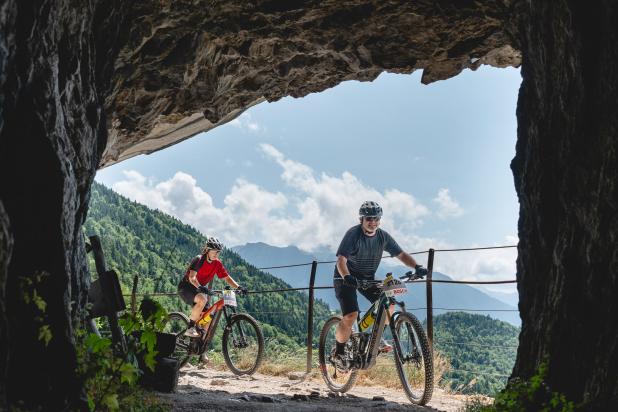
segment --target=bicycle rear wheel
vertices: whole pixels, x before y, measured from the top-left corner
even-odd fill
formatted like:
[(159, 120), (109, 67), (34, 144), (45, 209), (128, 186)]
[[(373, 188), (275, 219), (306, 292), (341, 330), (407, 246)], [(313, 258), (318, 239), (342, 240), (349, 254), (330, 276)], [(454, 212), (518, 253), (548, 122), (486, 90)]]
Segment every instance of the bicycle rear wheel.
[(395, 341), (395, 361), (397, 369), (404, 391), (411, 402), (420, 405), (425, 405), (431, 398), (433, 390), (433, 367), (432, 352), (426, 335), (421, 324), (415, 316), (409, 313), (402, 313), (397, 316), (395, 321), (393, 337)]
[(262, 361), (264, 348), (264, 341), (262, 332), (256, 320), (248, 314), (236, 314), (231, 317), (229, 324), (225, 327), (222, 339), (222, 349), (225, 362), (228, 367), (234, 374), (241, 375), (251, 375), (258, 369)]
[(334, 356), (336, 347), (335, 332), (337, 326), (341, 320), (341, 316), (334, 316), (327, 320), (322, 329), (319, 342), (319, 358), (320, 370), (324, 380), (329, 389), (333, 391), (342, 393), (350, 390), (353, 386), (357, 378), (358, 370), (355, 369), (344, 372), (337, 369), (331, 359)]
[(191, 338), (183, 334), (188, 329), (189, 319), (185, 314), (178, 312), (173, 312), (168, 314), (168, 317), (163, 329), (163, 332), (177, 335), (174, 352), (170, 356), (178, 361), (178, 368), (179, 368), (185, 365), (189, 359), (191, 354)]

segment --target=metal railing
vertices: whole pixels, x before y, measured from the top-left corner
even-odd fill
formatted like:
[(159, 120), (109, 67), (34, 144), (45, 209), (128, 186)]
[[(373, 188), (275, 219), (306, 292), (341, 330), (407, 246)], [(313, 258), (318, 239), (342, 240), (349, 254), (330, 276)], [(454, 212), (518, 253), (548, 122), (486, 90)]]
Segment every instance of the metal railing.
[[(516, 279), (508, 280), (484, 281), (460, 280), (441, 280), (433, 279), (434, 260), (436, 252), (454, 252), (515, 248), (516, 245), (506, 245), (502, 246), (496, 246), (448, 249), (435, 249), (431, 248), (425, 251), (419, 251), (408, 253), (411, 255), (428, 254), (427, 264), (428, 274), (426, 279), (413, 281), (416, 283), (426, 283), (426, 307), (409, 309), (410, 310), (426, 310), (427, 335), (431, 346), (433, 348), (434, 335), (433, 314), (434, 309), (439, 310), (483, 312), (509, 312), (518, 310), (499, 309), (457, 308), (433, 307), (433, 283), (458, 284), (503, 284), (516, 283)], [(305, 287), (284, 288), (248, 291), (249, 294), (278, 293), (308, 290), (309, 294), (307, 316), (307, 374), (311, 371), (312, 367), (311, 363), (313, 354), (313, 349), (314, 295), (315, 290), (328, 289), (333, 289), (335, 286), (315, 286), (315, 281), (318, 264), (333, 264), (337, 261), (321, 261), (313, 260), (312, 262), (273, 266), (255, 268), (261, 270), (282, 269), (296, 267), (310, 266), (309, 277), (309, 285)], [(178, 296), (175, 292), (165, 292), (142, 294), (137, 293), (138, 278), (135, 274), (131, 297), (131, 308), (135, 312), (136, 297), (141, 295), (156, 296)], [(453, 369), (454, 371), (473, 372), (466, 370), (459, 370)], [(267, 312), (254, 312), (258, 314)], [(390, 258), (389, 255), (383, 258)], [(477, 374), (482, 375), (479, 371)]]

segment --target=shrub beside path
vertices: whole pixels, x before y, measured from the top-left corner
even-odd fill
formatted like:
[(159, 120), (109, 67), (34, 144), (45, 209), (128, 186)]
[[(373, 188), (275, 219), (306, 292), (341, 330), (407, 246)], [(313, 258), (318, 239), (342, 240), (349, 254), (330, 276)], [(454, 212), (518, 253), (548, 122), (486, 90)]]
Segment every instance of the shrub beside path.
[(359, 386), (352, 389), (349, 393), (339, 396), (330, 392), (322, 381), (317, 370), (312, 379), (301, 381), (280, 376), (275, 377), (261, 374), (238, 377), (230, 372), (208, 368), (199, 368), (190, 364), (181, 369), (177, 393), (159, 395), (171, 403), (173, 411), (193, 411), (212, 410), (237, 412), (242, 410), (263, 411), (328, 411), (333, 410), (355, 412), (366, 410), (377, 411), (385, 410), (392, 411), (444, 411), (455, 412), (461, 410), (469, 397), (464, 395), (450, 394), (439, 388), (435, 388), (432, 399), (426, 407), (416, 407), (408, 401), (403, 392), (388, 388)]

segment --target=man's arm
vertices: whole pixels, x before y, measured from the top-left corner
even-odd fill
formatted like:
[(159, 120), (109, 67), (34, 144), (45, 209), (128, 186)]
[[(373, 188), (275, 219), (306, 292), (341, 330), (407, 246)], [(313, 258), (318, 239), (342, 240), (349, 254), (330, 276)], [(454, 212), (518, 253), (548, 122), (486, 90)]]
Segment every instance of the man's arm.
[(417, 265), (417, 263), (413, 257), (409, 254), (405, 252), (401, 252), (400, 254), (395, 257), (398, 259), (407, 266), (410, 267), (415, 268)]
[(345, 256), (339, 255), (336, 263), (337, 269), (340, 275), (344, 278), (350, 274), (348, 269), (347, 266), (347, 259)]

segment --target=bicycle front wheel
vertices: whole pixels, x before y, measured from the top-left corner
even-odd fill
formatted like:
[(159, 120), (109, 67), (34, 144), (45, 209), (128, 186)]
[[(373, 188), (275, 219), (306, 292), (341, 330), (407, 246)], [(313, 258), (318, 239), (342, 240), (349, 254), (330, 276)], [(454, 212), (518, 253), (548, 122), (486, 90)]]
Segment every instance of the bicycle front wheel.
[(236, 375), (250, 375), (256, 372), (262, 361), (264, 349), (264, 340), (262, 332), (256, 320), (248, 314), (236, 314), (231, 317), (230, 321), (225, 327), (222, 339), (222, 349), (225, 362), (229, 369)]
[[(357, 378), (358, 373), (357, 369), (342, 371), (337, 369), (332, 359), (335, 354), (336, 346), (335, 332), (338, 325), (342, 320), (341, 316), (334, 316), (327, 320), (322, 329), (319, 342), (319, 358), (320, 370), (324, 380), (329, 389), (335, 392), (344, 393), (352, 388)], [(347, 350), (351, 350), (349, 342)]]
[(185, 336), (184, 332), (188, 329), (189, 319), (185, 314), (178, 312), (173, 312), (168, 314), (168, 316), (162, 332), (174, 334), (177, 336), (174, 350), (170, 357), (175, 358), (178, 362), (178, 368), (179, 368), (185, 365), (189, 359), (191, 352), (190, 345), (191, 341), (190, 337)]
[(433, 367), (432, 352), (426, 335), (419, 320), (413, 315), (409, 313), (402, 313), (396, 318), (394, 328), (395, 332), (393, 338), (395, 341), (395, 361), (397, 369), (404, 391), (411, 402), (420, 405), (425, 405), (431, 398), (433, 390)]

